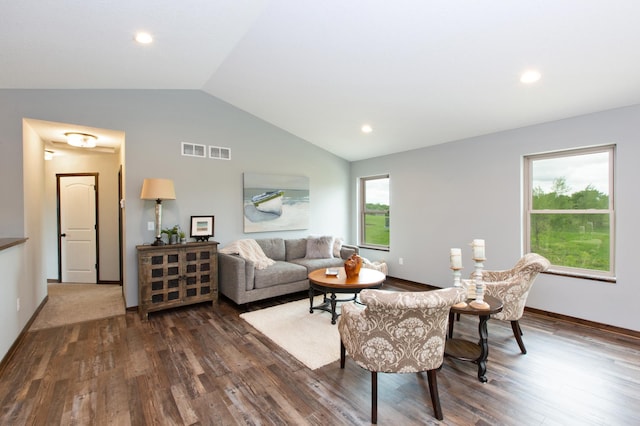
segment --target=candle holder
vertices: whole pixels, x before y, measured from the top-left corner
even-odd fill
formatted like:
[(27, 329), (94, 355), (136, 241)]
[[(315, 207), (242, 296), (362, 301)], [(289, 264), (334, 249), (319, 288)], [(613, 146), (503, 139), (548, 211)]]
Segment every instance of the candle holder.
[[(451, 268), (453, 272), (454, 282), (454, 287), (462, 287), (461, 278), (461, 271), (462, 267), (454, 267), (452, 266)], [(467, 302), (463, 301), (453, 305), (456, 308), (463, 308), (467, 306)]]
[(474, 301), (470, 302), (468, 305), (476, 309), (489, 309), (489, 305), (483, 300), (484, 294), (484, 290), (485, 286), (482, 278), (483, 262), (487, 258), (475, 258), (474, 256), (475, 268), (473, 275), (476, 293), (476, 297)]

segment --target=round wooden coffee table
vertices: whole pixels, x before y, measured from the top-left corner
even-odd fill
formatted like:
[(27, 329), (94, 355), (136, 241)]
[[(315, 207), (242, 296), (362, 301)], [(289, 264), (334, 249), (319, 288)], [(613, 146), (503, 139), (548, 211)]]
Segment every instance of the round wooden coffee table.
[[(341, 302), (354, 300), (356, 295), (363, 289), (377, 288), (381, 287), (386, 277), (382, 272), (376, 270), (365, 268), (361, 269), (358, 276), (347, 279), (344, 267), (338, 268), (338, 276), (326, 274), (326, 268), (315, 270), (308, 274), (309, 284), (310, 314), (314, 309), (323, 310), (332, 314), (331, 324), (335, 324), (338, 316), (336, 309), (337, 302)], [(323, 304), (317, 306), (313, 306), (313, 301), (316, 289), (324, 294)], [(344, 299), (337, 299), (335, 294), (354, 294), (354, 298)], [(327, 298), (327, 293), (331, 293), (330, 298)]]

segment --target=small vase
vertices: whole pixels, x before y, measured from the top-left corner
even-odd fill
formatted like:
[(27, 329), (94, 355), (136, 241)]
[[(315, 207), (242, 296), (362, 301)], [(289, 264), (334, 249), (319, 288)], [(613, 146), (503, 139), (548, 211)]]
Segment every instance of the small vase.
[(358, 276), (362, 265), (362, 259), (358, 254), (353, 254), (345, 261), (344, 265), (345, 271), (347, 278), (353, 278)]

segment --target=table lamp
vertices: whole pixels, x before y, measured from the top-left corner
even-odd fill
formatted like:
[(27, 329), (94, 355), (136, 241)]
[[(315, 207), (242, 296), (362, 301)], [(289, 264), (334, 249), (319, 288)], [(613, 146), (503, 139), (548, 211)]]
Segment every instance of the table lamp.
[(155, 246), (164, 245), (161, 236), (162, 200), (174, 200), (176, 199), (173, 181), (169, 179), (149, 178), (145, 178), (143, 182), (140, 198), (144, 200), (156, 200), (155, 211), (155, 220), (156, 240), (151, 244)]

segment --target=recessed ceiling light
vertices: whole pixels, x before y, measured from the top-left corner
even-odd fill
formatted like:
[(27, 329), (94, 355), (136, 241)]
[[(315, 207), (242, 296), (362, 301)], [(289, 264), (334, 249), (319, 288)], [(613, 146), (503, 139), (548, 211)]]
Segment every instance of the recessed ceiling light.
[(535, 70), (528, 70), (521, 74), (520, 81), (525, 84), (531, 84), (537, 82), (541, 77), (541, 75), (539, 71)]
[(368, 134), (372, 132), (373, 130), (371, 126), (367, 124), (365, 124), (361, 127), (361, 131), (366, 134)]
[(144, 32), (137, 32), (135, 36), (135, 41), (142, 44), (148, 44), (152, 42), (153, 40), (152, 36), (148, 33)]

